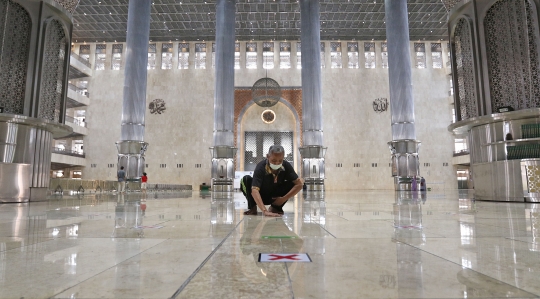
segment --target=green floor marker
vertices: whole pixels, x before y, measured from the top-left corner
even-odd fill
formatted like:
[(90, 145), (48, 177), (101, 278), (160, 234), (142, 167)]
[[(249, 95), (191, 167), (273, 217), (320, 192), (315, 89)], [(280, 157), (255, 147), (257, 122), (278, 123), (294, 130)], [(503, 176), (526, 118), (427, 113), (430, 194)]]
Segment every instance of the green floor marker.
[(298, 237), (294, 236), (263, 236), (260, 238), (265, 239), (294, 239)]

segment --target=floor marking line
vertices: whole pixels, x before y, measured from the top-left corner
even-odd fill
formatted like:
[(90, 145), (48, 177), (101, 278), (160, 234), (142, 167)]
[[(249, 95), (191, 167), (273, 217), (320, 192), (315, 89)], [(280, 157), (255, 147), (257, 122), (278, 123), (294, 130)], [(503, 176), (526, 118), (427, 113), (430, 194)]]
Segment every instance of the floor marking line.
[(238, 224), (231, 231), (205, 259), (194, 271), (184, 282), (179, 288), (170, 298), (171, 299), (175, 299), (185, 288), (204, 266), (209, 260), (232, 234), (232, 233), (236, 231), (237, 227), (243, 222), (245, 218), (242, 218), (242, 220), (238, 222)]
[(333, 237), (337, 239), (337, 237), (331, 233), (324, 227), (319, 223), (317, 224), (325, 231)]
[[(292, 298), (293, 299), (295, 298), (293, 286), (292, 280), (289, 272), (287, 263), (284, 263), (285, 265), (286, 272), (290, 287)], [(283, 243), (281, 239), (280, 238), (280, 242), (282, 251), (284, 250), (283, 245)]]

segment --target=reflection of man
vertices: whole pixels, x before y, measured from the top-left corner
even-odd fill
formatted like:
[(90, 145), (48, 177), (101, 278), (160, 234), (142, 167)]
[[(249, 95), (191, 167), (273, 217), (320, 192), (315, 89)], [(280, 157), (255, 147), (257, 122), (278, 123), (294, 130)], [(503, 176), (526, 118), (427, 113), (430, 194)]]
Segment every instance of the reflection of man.
[(118, 185), (118, 192), (123, 193), (125, 192), (125, 183), (126, 185), (125, 178), (125, 173), (124, 168), (122, 165), (117, 173)]
[[(244, 176), (241, 181), (241, 189), (248, 202), (248, 210), (243, 214), (248, 215), (257, 215), (257, 206), (262, 210), (264, 216), (278, 217), (284, 213), (282, 208), (287, 201), (298, 193), (303, 188), (303, 180), (298, 177), (291, 164), (284, 160), (285, 154), (284, 148), (279, 145), (273, 145), (270, 148), (266, 159), (258, 163), (253, 173), (253, 178), (248, 175)], [(265, 205), (272, 205), (268, 211)]]

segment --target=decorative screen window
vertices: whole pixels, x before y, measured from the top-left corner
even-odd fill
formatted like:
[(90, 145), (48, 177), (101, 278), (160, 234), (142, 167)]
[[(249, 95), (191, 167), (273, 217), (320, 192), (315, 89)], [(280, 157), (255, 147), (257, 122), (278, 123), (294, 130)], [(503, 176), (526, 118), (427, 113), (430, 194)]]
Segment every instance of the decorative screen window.
[(291, 43), (289, 42), (280, 42), (280, 69), (290, 69), (291, 67)]
[(173, 43), (164, 43), (163, 42), (161, 51), (162, 53), (162, 58), (161, 69), (172, 69), (173, 67)]
[(426, 68), (426, 64), (425, 47), (425, 43), (414, 43), (415, 57), (416, 61), (415, 62), (415, 67), (418, 68), (422, 68), (420, 69)]
[(90, 57), (90, 45), (80, 45), (79, 50), (79, 56), (87, 61), (89, 61)]
[(195, 46), (195, 69), (206, 69), (206, 43), (196, 43)]
[(382, 68), (388, 68), (388, 51), (387, 44), (386, 42), (382, 42), (381, 45), (381, 62)]
[(301, 42), (297, 42), (296, 46), (297, 48), (297, 69), (301, 69), (302, 68), (301, 59)]
[(320, 47), (321, 45), (321, 55), (320, 59), (321, 63), (321, 68), (325, 68), (325, 46), (324, 42), (321, 42)]
[(179, 43), (178, 46), (178, 69), (188, 69), (189, 65), (189, 43)]
[(372, 69), (376, 67), (375, 45), (375, 43), (373, 42), (365, 42), (364, 44), (365, 64), (365, 68)]
[(95, 69), (98, 70), (105, 70), (106, 49), (106, 44), (98, 44), (96, 45), (95, 64)]
[(442, 46), (441, 43), (431, 43), (431, 48), (432, 62), (433, 68), (442, 68), (443, 66), (442, 50)]
[(112, 46), (112, 50), (111, 69), (114, 70), (121, 70), (122, 64), (122, 60), (123, 44), (113, 44)]
[(257, 67), (257, 44), (255, 43), (247, 43), (246, 46), (246, 69), (256, 69)]
[(152, 70), (156, 68), (156, 44), (149, 44), (148, 53), (148, 61), (147, 68), (148, 70)]
[(332, 42), (330, 43), (331, 47), (331, 54), (330, 52), (331, 58), (331, 68), (342, 68), (342, 59), (341, 46), (341, 42)]
[(359, 60), (358, 43), (356, 42), (349, 42), (347, 43), (348, 55), (348, 68), (352, 68), (355, 69), (359, 68)]
[(234, 69), (240, 69), (240, 43), (235, 43), (235, 56), (234, 65)]
[(258, 163), (266, 158), (266, 153), (271, 146), (276, 144), (284, 147), (286, 155), (284, 158), (287, 162), (294, 164), (294, 159), (293, 155), (294, 151), (294, 145), (293, 132), (262, 132), (258, 131), (254, 132), (250, 132), (246, 131), (244, 137), (244, 171), (253, 171)]
[(274, 67), (274, 43), (272, 42), (264, 42), (263, 45), (263, 68), (266, 69), (273, 69)]
[(212, 44), (212, 68), (215, 69), (216, 52), (216, 44), (214, 41)]

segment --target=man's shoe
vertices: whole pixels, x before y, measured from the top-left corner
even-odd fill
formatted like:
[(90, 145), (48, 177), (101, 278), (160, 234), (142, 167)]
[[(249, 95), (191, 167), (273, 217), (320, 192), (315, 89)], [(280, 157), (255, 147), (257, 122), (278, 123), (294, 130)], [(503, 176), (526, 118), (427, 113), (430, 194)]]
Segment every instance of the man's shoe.
[(284, 210), (283, 212), (282, 208), (278, 208), (273, 206), (270, 206), (269, 210), (270, 212), (282, 215), (284, 214)]
[(247, 210), (247, 211), (244, 212), (244, 215), (257, 215), (257, 206), (256, 206), (252, 208)]

